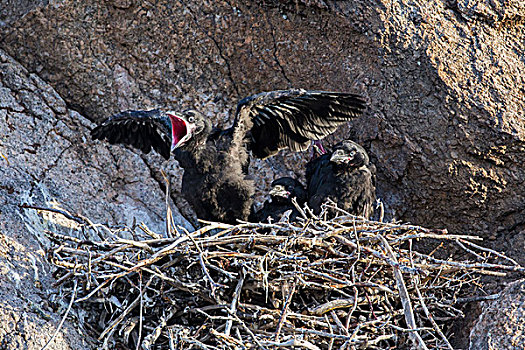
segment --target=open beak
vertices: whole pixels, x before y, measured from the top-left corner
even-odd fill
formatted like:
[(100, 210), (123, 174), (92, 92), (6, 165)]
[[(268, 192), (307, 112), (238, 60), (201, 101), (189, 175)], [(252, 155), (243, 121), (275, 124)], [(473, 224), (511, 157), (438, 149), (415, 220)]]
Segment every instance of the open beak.
[(281, 185), (277, 185), (273, 187), (270, 192), (269, 191), (270, 196), (275, 197), (289, 198), (289, 197), (291, 193), (285, 189), (285, 187)]
[(180, 147), (191, 138), (194, 127), (193, 125), (188, 124), (187, 120), (180, 114), (173, 112), (168, 112), (167, 114), (169, 117), (171, 122), (172, 136), (171, 152)]

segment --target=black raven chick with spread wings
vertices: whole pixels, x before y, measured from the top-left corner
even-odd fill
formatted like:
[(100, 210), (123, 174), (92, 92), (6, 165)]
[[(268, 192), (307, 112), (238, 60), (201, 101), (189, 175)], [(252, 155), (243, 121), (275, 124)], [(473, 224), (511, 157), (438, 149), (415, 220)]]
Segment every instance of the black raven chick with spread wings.
[(311, 91), (295, 89), (259, 93), (241, 100), (237, 107), (234, 123), (230, 128), (223, 130), (212, 128), (209, 120), (197, 110), (187, 110), (182, 112), (153, 110), (149, 111), (126, 111), (110, 117), (91, 131), (93, 139), (104, 139), (113, 144), (120, 143), (131, 145), (147, 153), (153, 149), (167, 159), (173, 154), (185, 171), (182, 180), (182, 193), (201, 219), (234, 223), (238, 219), (245, 220), (249, 216), (255, 184), (247, 177), (250, 151), (255, 157), (265, 158), (277, 153), (280, 149), (289, 148), (294, 151), (306, 150), (311, 140), (319, 140), (332, 133), (342, 124), (360, 115), (365, 107), (365, 102), (359, 95), (339, 92)]
[(376, 197), (375, 190), (375, 166), (369, 162), (369, 158), (365, 150), (358, 144), (349, 140), (345, 140), (335, 145), (333, 151), (325, 154), (312, 160), (307, 164), (306, 173), (308, 196), (308, 205), (317, 215), (321, 210), (321, 204), (329, 199), (336, 203), (338, 207), (352, 214), (368, 218), (372, 215)]
[(291, 210), (288, 220), (292, 222), (295, 221), (300, 214), (292, 201), (294, 197), (301, 208), (307, 200), (307, 193), (303, 185), (296, 179), (289, 177), (283, 177), (273, 181), (271, 185), (271, 189), (269, 193), (270, 199), (266, 201), (261, 209), (250, 215), (250, 221), (257, 222), (267, 222), (269, 217), (275, 222), (279, 221), (284, 213), (289, 210)]

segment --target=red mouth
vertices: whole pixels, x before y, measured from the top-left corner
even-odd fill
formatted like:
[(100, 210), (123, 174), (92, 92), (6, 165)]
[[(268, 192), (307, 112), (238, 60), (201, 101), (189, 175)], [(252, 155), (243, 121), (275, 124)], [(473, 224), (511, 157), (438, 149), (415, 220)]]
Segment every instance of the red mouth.
[(186, 122), (181, 118), (173, 114), (168, 114), (169, 118), (170, 117), (172, 129), (172, 149), (176, 148), (181, 140), (187, 135), (187, 131)]

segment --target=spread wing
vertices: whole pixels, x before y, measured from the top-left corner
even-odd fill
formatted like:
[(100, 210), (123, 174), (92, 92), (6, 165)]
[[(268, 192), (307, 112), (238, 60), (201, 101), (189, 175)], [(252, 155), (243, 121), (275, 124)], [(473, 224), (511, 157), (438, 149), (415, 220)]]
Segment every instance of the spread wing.
[(108, 118), (92, 130), (91, 133), (93, 139), (106, 140), (112, 144), (120, 143), (130, 145), (146, 153), (150, 152), (152, 148), (166, 159), (170, 158), (171, 134), (171, 125), (168, 117), (163, 114), (158, 110), (144, 111), (134, 111), (130, 110), (115, 115)]
[(249, 118), (252, 127), (248, 133), (250, 137), (250, 148), (256, 157), (265, 158), (287, 147), (294, 151), (304, 150), (308, 148), (310, 140), (319, 140), (334, 132), (339, 126), (360, 115), (365, 108), (365, 101), (360, 95), (338, 92), (316, 91), (299, 90), (282, 90), (262, 93), (245, 98), (238, 103), (234, 127), (244, 118)]

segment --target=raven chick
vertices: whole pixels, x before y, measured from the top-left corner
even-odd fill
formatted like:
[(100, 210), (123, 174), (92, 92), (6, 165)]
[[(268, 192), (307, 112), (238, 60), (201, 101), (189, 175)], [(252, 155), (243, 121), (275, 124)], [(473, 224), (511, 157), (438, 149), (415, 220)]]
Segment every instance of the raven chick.
[(375, 200), (375, 166), (369, 162), (369, 158), (365, 150), (358, 144), (349, 140), (345, 140), (335, 145), (333, 152), (325, 154), (307, 163), (306, 176), (308, 187), (308, 205), (317, 215), (321, 210), (321, 204), (329, 199), (336, 203), (338, 207), (352, 214), (370, 218), (373, 212), (373, 207)]
[(290, 177), (283, 177), (273, 181), (271, 185), (271, 189), (269, 193), (271, 198), (265, 202), (262, 208), (256, 212), (250, 215), (250, 221), (257, 222), (266, 222), (270, 216), (274, 222), (279, 221), (281, 217), (287, 210), (292, 210), (288, 221), (295, 221), (300, 214), (296, 207), (292, 202), (292, 199), (295, 198), (299, 206), (303, 206), (307, 199), (307, 193), (303, 185), (297, 180)]
[(319, 140), (334, 132), (338, 126), (360, 115), (366, 106), (360, 95), (346, 93), (302, 90), (297, 89), (259, 93), (241, 100), (238, 105), (233, 126), (225, 130), (214, 129), (207, 118), (198, 111), (188, 110), (181, 113), (172, 111), (125, 111), (109, 118), (92, 130), (93, 139), (105, 139), (112, 144), (121, 143), (128, 144), (148, 153), (152, 148), (167, 159), (173, 154), (185, 171), (182, 180), (182, 193), (201, 219), (235, 223), (237, 219), (246, 220), (250, 212), (254, 190), (254, 184), (247, 176), (250, 151), (255, 157), (265, 158), (276, 153), (281, 149), (288, 148), (294, 151), (306, 150), (312, 140)]

